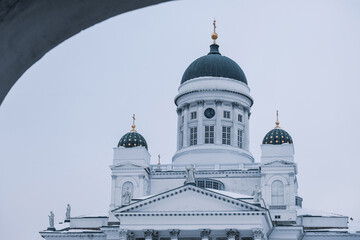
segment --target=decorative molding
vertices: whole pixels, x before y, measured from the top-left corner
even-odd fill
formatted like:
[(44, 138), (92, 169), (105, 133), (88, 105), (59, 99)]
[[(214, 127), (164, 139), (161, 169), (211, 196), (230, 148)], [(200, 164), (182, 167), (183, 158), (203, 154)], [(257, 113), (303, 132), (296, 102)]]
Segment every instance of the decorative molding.
[[(122, 207), (120, 208), (122, 213), (129, 212), (142, 207), (143, 206), (149, 205), (155, 202), (160, 201), (163, 199), (175, 196), (183, 192), (190, 191), (198, 192), (196, 193), (206, 195), (208, 196), (237, 206), (245, 208), (248, 212), (255, 211), (263, 211), (265, 208), (255, 206), (249, 203), (236, 199), (214, 192), (194, 186), (186, 185), (170, 191), (153, 196), (139, 202), (131, 204), (128, 206)], [(116, 216), (122, 216), (115, 211), (120, 209), (115, 209), (111, 211), (118, 215)], [(130, 213), (123, 216), (132, 215), (136, 216), (136, 213)], [(156, 216), (162, 216), (167, 214), (160, 213), (162, 214), (156, 214)], [(229, 213), (222, 213), (218, 215), (227, 215), (227, 214), (232, 215)], [(215, 216), (219, 214), (215, 213)], [(254, 213), (250, 215), (255, 215)], [(195, 214), (192, 215), (195, 216)]]
[(264, 212), (242, 211), (229, 213), (230, 212), (192, 212), (194, 211), (188, 212), (184, 212), (180, 213), (173, 211), (175, 212), (159, 213), (115, 213), (116, 216), (123, 217), (168, 217), (189, 216), (193, 216), (191, 217), (200, 216), (210, 216), (214, 217), (219, 216), (259, 216), (265, 215), (265, 212)]
[(216, 100), (215, 101), (216, 106), (217, 105), (221, 105), (222, 103), (222, 101), (218, 99)]

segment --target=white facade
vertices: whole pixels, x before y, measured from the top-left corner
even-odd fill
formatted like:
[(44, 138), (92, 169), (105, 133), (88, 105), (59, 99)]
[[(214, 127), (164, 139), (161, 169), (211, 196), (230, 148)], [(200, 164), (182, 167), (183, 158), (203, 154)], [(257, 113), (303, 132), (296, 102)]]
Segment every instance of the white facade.
[[(360, 239), (360, 229), (353, 231), (348, 228), (348, 217), (344, 216), (314, 212), (302, 209), (302, 198), (298, 196), (297, 165), (294, 160), (294, 146), (292, 142), (279, 144), (261, 144), (262, 157), (256, 162), (250, 152), (249, 141), (249, 120), (253, 100), (250, 95), (250, 90), (246, 82), (226, 77), (212, 76), (201, 76), (187, 80), (180, 85), (175, 101), (178, 116), (177, 135), (177, 150), (172, 159), (172, 164), (162, 165), (150, 165), (150, 155), (146, 147), (133, 144), (131, 137), (114, 149), (113, 163), (110, 167), (112, 172), (111, 199), (108, 216), (73, 217), (62, 223), (39, 233), (46, 239), (89, 239), (154, 240), (161, 239), (204, 240), (215, 239), (219, 240), (302, 239)], [(188, 174), (186, 169), (190, 166), (195, 166), (195, 184), (187, 183)], [(274, 139), (280, 139), (284, 136), (274, 135)]]

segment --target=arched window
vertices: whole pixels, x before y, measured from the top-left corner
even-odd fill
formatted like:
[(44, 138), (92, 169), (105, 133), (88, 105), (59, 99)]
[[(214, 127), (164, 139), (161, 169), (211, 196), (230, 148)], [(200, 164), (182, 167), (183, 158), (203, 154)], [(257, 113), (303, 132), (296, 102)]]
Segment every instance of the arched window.
[(121, 202), (122, 205), (127, 204), (129, 204), (131, 200), (133, 197), (133, 183), (129, 181), (127, 181), (122, 185)]
[(223, 190), (224, 188), (224, 184), (221, 182), (216, 180), (210, 179), (196, 179), (196, 186), (202, 188), (210, 188), (219, 190)]
[(271, 186), (271, 204), (274, 205), (284, 205), (284, 184), (279, 180), (277, 180), (273, 182)]

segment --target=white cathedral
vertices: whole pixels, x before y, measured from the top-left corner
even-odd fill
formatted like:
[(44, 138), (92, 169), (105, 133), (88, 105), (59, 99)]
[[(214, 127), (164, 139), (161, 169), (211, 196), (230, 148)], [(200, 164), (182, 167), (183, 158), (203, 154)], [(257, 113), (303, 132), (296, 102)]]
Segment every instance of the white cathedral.
[(220, 54), (219, 47), (216, 43), (217, 35), (215, 30), (211, 38), (215, 41), (210, 47), (210, 52), (191, 63), (184, 73), (175, 100), (178, 118), (177, 129), (177, 150), (172, 159), (172, 164), (161, 164), (151, 165), (147, 142), (143, 136), (135, 130), (135, 122), (131, 131), (123, 136), (114, 150), (113, 164), (111, 166), (111, 200), (108, 216), (88, 216), (72, 217), (68, 206), (66, 217), (62, 222), (55, 224), (52, 211), (49, 217), (50, 227), (39, 233), (46, 240), (73, 240), (77, 239), (120, 240), (258, 240), (266, 239), (275, 240), (345, 239), (360, 240), (360, 229), (354, 230), (349, 225), (350, 219), (346, 216), (302, 209), (302, 198), (298, 196), (297, 165), (294, 160), (294, 147), (292, 137), (276, 123), (275, 128), (266, 133), (261, 146), (261, 159), (256, 162), (249, 150), (249, 119), (253, 102), (245, 74), (236, 62)]

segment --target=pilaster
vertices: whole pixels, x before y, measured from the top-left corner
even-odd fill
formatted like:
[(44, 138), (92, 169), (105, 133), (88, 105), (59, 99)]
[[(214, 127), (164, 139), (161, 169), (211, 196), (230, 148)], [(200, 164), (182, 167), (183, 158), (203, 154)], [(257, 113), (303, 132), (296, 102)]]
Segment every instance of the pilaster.
[(188, 147), (189, 145), (188, 132), (189, 134), (188, 125), (188, 121), (189, 117), (188, 116), (189, 108), (189, 104), (185, 104), (184, 107), (184, 116), (183, 133), (183, 147)]
[(182, 111), (181, 108), (177, 108), (178, 121), (177, 126), (177, 150), (180, 150), (181, 142), (180, 144), (181, 139), (180, 135), (182, 123), (181, 120), (181, 115)]

